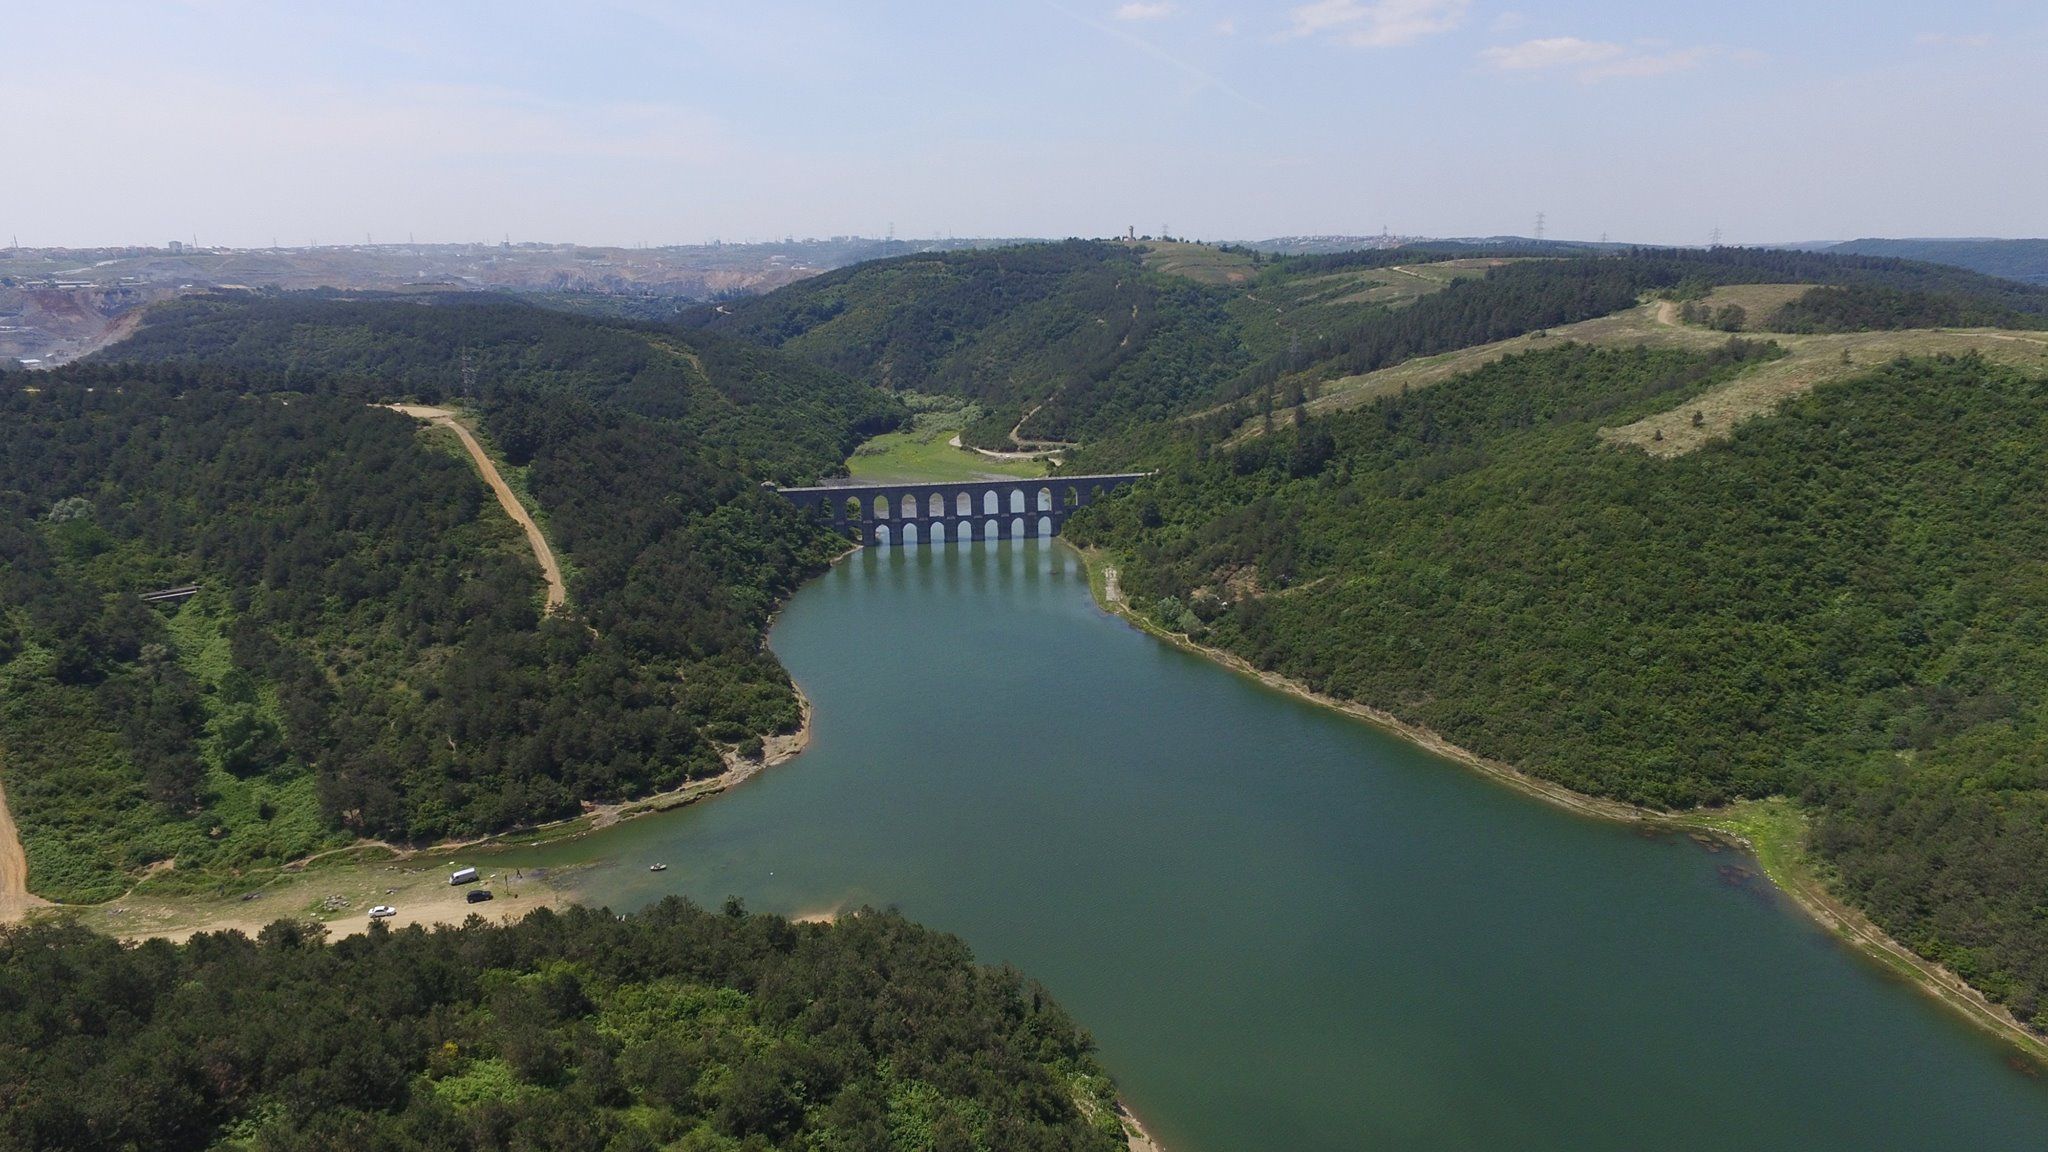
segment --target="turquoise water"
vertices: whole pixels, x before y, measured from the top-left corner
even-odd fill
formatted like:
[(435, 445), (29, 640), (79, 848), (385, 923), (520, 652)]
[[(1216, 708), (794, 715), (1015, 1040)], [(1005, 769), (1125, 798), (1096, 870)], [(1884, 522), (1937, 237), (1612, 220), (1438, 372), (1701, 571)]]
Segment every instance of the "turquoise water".
[(624, 910), (675, 892), (711, 905), (734, 893), (757, 909), (799, 913), (889, 904), (1041, 979), (1094, 1034), (1130, 1101), (1172, 1152), (1236, 1149), (2048, 1149), (2048, 1086), (2008, 1064), (2008, 1050), (1827, 936), (1775, 894), (1743, 856), (1560, 813), (1378, 732), (1169, 648), (1099, 612), (1077, 557), (1058, 544), (862, 551), (799, 592), (771, 641), (817, 708), (810, 751), (713, 801), (544, 850), (533, 862), (600, 859), (576, 877), (581, 896)]

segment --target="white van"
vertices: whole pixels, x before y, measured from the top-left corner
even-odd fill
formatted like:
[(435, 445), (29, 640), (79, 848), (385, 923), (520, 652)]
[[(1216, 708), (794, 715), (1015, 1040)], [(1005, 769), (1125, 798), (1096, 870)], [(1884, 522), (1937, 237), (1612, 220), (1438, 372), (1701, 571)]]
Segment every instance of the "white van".
[(451, 886), (457, 886), (478, 881), (479, 877), (477, 869), (473, 867), (465, 867), (457, 870), (451, 874), (449, 882)]

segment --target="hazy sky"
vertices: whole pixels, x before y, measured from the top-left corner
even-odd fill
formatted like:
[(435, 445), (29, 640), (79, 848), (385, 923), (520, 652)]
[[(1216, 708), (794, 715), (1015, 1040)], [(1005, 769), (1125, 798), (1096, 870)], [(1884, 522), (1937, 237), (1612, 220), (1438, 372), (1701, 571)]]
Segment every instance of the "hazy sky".
[(199, 242), (246, 245), (503, 238), (633, 244), (816, 235), (1105, 235), (1126, 227), (1213, 239), (1301, 233), (1528, 234), (1541, 210), (1553, 236), (1703, 243), (1715, 227), (1736, 243), (1883, 235), (2048, 235), (2048, 5), (2039, 0), (1497, 3), (1486, 0), (948, 0), (944, 2), (324, 2), (0, 0), (0, 236), (28, 245)]

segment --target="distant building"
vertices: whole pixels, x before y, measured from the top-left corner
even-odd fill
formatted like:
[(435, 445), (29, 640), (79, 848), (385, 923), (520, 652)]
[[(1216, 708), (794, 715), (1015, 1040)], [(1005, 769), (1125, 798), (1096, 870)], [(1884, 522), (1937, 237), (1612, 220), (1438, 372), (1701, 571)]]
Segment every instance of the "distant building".
[(183, 252), (185, 248), (184, 242), (177, 240), (170, 240), (167, 245), (168, 250), (173, 254), (178, 254)]

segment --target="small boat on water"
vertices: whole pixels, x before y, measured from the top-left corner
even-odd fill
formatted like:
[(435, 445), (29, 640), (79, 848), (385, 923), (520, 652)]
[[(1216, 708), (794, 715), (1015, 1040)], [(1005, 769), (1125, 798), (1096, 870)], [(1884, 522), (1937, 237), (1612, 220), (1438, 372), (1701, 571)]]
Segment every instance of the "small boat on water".
[(668, 866), (664, 863), (654, 863), (649, 866), (649, 871), (654, 872), (661, 872), (667, 870)]

